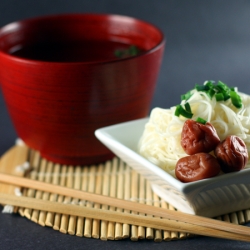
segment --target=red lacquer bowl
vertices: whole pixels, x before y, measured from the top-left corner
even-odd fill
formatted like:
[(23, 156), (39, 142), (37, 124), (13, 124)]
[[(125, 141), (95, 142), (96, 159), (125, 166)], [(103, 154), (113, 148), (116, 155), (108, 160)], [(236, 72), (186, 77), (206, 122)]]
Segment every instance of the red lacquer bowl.
[[(114, 15), (90, 14), (70, 14), (42, 17), (11, 23), (0, 29), (0, 79), (3, 95), (9, 112), (18, 136), (30, 147), (40, 152), (42, 156), (51, 161), (63, 164), (82, 165), (94, 164), (105, 161), (114, 155), (94, 137), (94, 131), (98, 128), (117, 123), (144, 117), (148, 115), (162, 59), (165, 42), (164, 36), (160, 30), (151, 24), (129, 17)], [(127, 55), (132, 45), (139, 49), (135, 56)]]

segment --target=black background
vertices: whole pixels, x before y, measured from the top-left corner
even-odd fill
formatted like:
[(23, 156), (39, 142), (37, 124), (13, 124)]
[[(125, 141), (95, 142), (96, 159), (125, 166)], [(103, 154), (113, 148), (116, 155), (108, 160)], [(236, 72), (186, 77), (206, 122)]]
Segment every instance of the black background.
[[(152, 108), (157, 106), (167, 108), (180, 102), (180, 95), (193, 87), (196, 82), (200, 84), (207, 80), (220, 80), (231, 86), (238, 86), (240, 91), (250, 94), (250, 87), (249, 83), (250, 73), (250, 1), (244, 0), (191, 0), (187, 1), (181, 0), (93, 0), (2, 0), (0, 4), (0, 26), (22, 19), (44, 15), (59, 13), (108, 13), (132, 16), (152, 23), (161, 28), (167, 39), (166, 48), (157, 86), (151, 106)], [(202, 237), (178, 241), (157, 243), (150, 241), (131, 242), (130, 240), (105, 242), (98, 240), (82, 238), (61, 234), (49, 228), (44, 228), (19, 216), (0, 214), (0, 249), (94, 249), (98, 248), (107, 249), (135, 249), (139, 248), (150, 249), (201, 249), (250, 249), (250, 244), (233, 241)], [(2, 93), (0, 93), (0, 156), (15, 143), (17, 136), (10, 120), (3, 100)]]

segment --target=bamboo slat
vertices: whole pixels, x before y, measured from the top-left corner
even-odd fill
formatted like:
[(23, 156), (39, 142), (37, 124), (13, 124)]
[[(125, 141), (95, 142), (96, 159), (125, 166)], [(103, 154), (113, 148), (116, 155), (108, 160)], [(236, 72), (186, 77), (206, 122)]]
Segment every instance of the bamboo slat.
[[(102, 164), (90, 166), (79, 166), (75, 167), (56, 164), (50, 162), (40, 157), (39, 153), (29, 149), (24, 145), (16, 145), (1, 158), (0, 163), (0, 172), (6, 173), (18, 176), (23, 176), (26, 172), (29, 179), (52, 184), (116, 198), (132, 201), (139, 204), (144, 204), (172, 211), (176, 209), (159, 198), (152, 190), (149, 182), (132, 169), (126, 164), (117, 158)], [(137, 224), (127, 224), (125, 222), (80, 216), (79, 214), (63, 214), (52, 211), (41, 210), (34, 208), (20, 206), (18, 210), (19, 214), (42, 226), (48, 226), (63, 233), (66, 233), (80, 237), (90, 237), (103, 240), (121, 240), (125, 238), (129, 238), (133, 241), (137, 241), (142, 239), (153, 240), (157, 242), (186, 239), (185, 238), (194, 236), (182, 230), (154, 229), (150, 227)], [(96, 210), (111, 213), (117, 213), (129, 216), (141, 216), (149, 219), (153, 216), (143, 213), (101, 204), (50, 192), (37, 190), (33, 188), (23, 188), (21, 193), (23, 197), (59, 204), (66, 205), (74, 204), (94, 211)], [(225, 221), (237, 225), (246, 223), (250, 221), (250, 209), (221, 216), (216, 219), (219, 221)], [(0, 192), (5, 193), (14, 194), (16, 186), (0, 183)], [(19, 167), (28, 162), (30, 167), (29, 171), (23, 172), (17, 171)]]

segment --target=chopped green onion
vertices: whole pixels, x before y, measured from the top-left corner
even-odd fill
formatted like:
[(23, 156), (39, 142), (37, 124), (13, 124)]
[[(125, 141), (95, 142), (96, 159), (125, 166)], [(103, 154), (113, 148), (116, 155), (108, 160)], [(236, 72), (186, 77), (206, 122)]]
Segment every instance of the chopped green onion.
[(185, 106), (186, 111), (189, 111), (187, 112), (192, 113), (190, 105), (187, 101), (184, 106)]
[(231, 100), (233, 104), (236, 108), (241, 108), (242, 106), (242, 101), (240, 96), (235, 92), (234, 91), (230, 91)]
[(188, 100), (192, 95), (191, 91), (189, 91), (185, 94), (181, 95), (181, 100)]
[[(185, 94), (180, 96), (182, 101), (187, 101), (193, 94), (193, 90), (195, 89), (196, 91), (200, 92), (201, 97), (203, 95), (207, 95), (211, 100), (214, 96), (216, 100), (216, 101), (220, 102), (221, 101), (226, 101), (230, 99), (232, 103), (235, 107), (240, 108), (242, 107), (242, 102), (240, 96), (239, 96), (237, 87), (230, 87), (221, 81), (218, 81), (216, 85), (215, 81), (209, 80), (211, 81), (207, 81), (202, 85), (196, 84), (194, 89), (192, 90), (189, 91)], [(184, 108), (187, 112), (192, 113), (188, 106)]]
[(140, 51), (137, 46), (133, 45), (132, 45), (127, 49), (119, 49), (115, 50), (114, 55), (115, 53), (115, 56), (119, 58), (123, 58), (131, 56), (135, 56), (139, 54)]
[(177, 105), (176, 108), (175, 112), (175, 116), (180, 116), (181, 110), (181, 105)]
[(214, 87), (215, 81), (213, 81), (209, 80), (211, 81), (207, 81), (203, 84), (209, 87), (210, 89)]
[(224, 97), (224, 101), (228, 101), (226, 100), (230, 99), (230, 97), (231, 97), (229, 92), (225, 92), (227, 93), (223, 93)]
[(196, 84), (195, 89), (198, 91), (208, 91), (210, 87), (206, 85), (200, 85)]
[(131, 45), (129, 48), (129, 54), (130, 56), (134, 56), (138, 54), (139, 53), (139, 49), (134, 45)]
[(123, 56), (123, 52), (120, 50), (115, 50), (115, 52), (114, 52), (116, 57), (121, 58)]
[(223, 90), (217, 85), (216, 86), (215, 84), (214, 89), (216, 93), (221, 93)]
[(196, 120), (196, 122), (200, 123), (205, 125), (207, 122), (206, 120), (200, 117), (199, 116)]
[(215, 94), (215, 90), (211, 88), (212, 89), (210, 89), (206, 92), (207, 94), (210, 98), (211, 100), (212, 98)]
[(181, 115), (186, 118), (192, 118), (193, 114), (184, 109), (181, 105), (177, 105), (176, 107), (175, 114), (176, 116), (180, 116)]
[(223, 91), (224, 92), (228, 92), (229, 90), (228, 86), (222, 82), (220, 81), (218, 81), (217, 86), (217, 87)]
[(186, 94), (182, 94), (184, 95), (181, 95), (181, 100), (186, 100)]
[(223, 101), (224, 100), (224, 96), (223, 93), (216, 93), (215, 95), (216, 101)]

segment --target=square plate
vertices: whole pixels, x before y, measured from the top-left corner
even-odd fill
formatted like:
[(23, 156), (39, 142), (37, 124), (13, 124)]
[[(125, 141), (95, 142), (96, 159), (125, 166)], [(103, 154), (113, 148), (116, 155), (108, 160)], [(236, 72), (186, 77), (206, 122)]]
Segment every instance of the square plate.
[(164, 200), (179, 210), (186, 213), (199, 215), (209, 217), (213, 217), (233, 212), (250, 208), (250, 169), (245, 169), (238, 172), (224, 174), (208, 179), (187, 183), (183, 183), (146, 159), (138, 153), (137, 148), (139, 140), (144, 130), (144, 127), (149, 118), (144, 118), (136, 120), (101, 128), (95, 131), (96, 137), (106, 146), (125, 162), (150, 181), (153, 191)]

